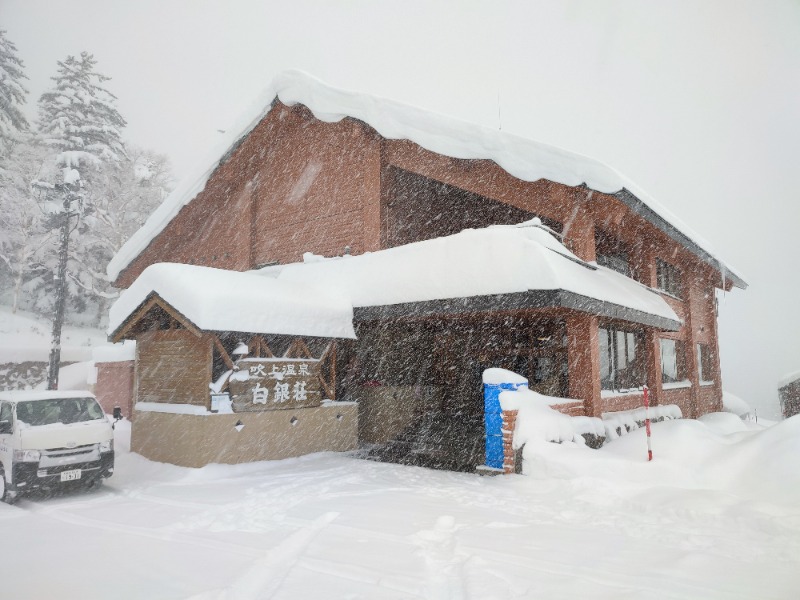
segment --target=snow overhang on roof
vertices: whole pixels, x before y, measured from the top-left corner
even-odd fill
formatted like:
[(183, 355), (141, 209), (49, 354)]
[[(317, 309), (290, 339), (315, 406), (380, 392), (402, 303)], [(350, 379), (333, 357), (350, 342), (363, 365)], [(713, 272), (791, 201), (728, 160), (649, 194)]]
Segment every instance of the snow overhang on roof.
[(365, 122), (386, 139), (407, 139), (433, 152), (454, 158), (492, 160), (511, 175), (525, 181), (545, 179), (570, 186), (586, 185), (590, 189), (614, 195), (701, 259), (722, 273), (723, 277), (743, 289), (747, 285), (737, 273), (717, 257), (711, 246), (662, 206), (613, 169), (594, 159), (558, 148), (378, 97), (333, 88), (302, 72), (290, 71), (278, 75), (234, 126), (227, 128), (224, 137), (195, 172), (184, 179), (110, 261), (106, 271), (112, 281), (135, 259), (178, 213), (180, 209), (202, 191), (213, 172), (228, 159), (240, 142), (264, 118), (276, 99), (287, 105), (303, 104), (320, 120), (333, 123), (349, 116)]
[(356, 320), (400, 316), (415, 316), (521, 308), (561, 307), (648, 325), (662, 329), (677, 330), (683, 323), (660, 295), (644, 285), (611, 270), (581, 261), (552, 235), (539, 225), (526, 223), (519, 226), (494, 226), (478, 230), (469, 229), (453, 235), (360, 255), (328, 259), (314, 257), (313, 261), (263, 269), (261, 273), (278, 281), (319, 286), (352, 301)]
[(273, 280), (258, 275), (198, 266), (170, 263), (157, 263), (146, 268), (129, 289), (125, 290), (110, 309), (108, 331), (111, 338), (148, 299), (156, 295), (200, 330), (325, 337), (332, 338), (355, 338), (352, 307), (348, 300), (319, 288), (300, 283)]
[(800, 371), (796, 371), (783, 376), (778, 382), (778, 388), (779, 390), (790, 385), (794, 383), (800, 382)]

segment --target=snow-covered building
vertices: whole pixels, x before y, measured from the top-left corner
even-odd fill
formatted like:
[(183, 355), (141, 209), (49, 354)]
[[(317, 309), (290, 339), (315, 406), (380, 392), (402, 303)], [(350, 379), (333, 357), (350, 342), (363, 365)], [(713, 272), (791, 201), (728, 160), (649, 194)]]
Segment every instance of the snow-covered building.
[(800, 370), (784, 376), (778, 383), (779, 400), (783, 418), (789, 418), (800, 413)]
[[(115, 341), (172, 326), (165, 313), (191, 321), (200, 335), (210, 334), (207, 383), (218, 382), (237, 345), (289, 344), (289, 338), (328, 340), (336, 350), (328, 399), (358, 402), (358, 442), (393, 446), (392, 457), (420, 451), (419, 438), (440, 439), (439, 446), (462, 448), (461, 458), (429, 462), (460, 469), (479, 463), (482, 415), (481, 371), (499, 366), (525, 375), (536, 392), (564, 398), (562, 412), (590, 416), (639, 407), (645, 383), (655, 404), (677, 404), (685, 416), (697, 416), (721, 408), (715, 289), (746, 288), (746, 283), (695, 233), (616, 171), (587, 157), (379, 98), (334, 89), (298, 72), (280, 76), (196, 175), (181, 184), (112, 260), (108, 275), (127, 290), (110, 315)], [(201, 385), (189, 403), (210, 409), (211, 397)], [(172, 402), (164, 393), (139, 402)], [(150, 267), (167, 261), (196, 267), (173, 266)]]

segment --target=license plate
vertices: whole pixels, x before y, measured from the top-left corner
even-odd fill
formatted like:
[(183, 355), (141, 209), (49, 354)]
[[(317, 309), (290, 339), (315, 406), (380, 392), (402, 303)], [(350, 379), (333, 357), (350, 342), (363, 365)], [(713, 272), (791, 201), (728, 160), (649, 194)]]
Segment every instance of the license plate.
[(81, 472), (81, 469), (71, 470), (62, 472), (59, 479), (63, 482), (68, 481), (72, 481), (77, 480), (81, 478)]

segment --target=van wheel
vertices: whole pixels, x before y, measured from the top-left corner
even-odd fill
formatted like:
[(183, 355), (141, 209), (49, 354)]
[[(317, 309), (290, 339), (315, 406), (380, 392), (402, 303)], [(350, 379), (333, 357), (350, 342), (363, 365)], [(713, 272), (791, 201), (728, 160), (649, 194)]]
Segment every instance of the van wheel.
[(4, 471), (0, 467), (0, 501), (4, 502), (8, 504), (14, 504), (17, 499), (16, 494), (15, 494), (7, 489)]

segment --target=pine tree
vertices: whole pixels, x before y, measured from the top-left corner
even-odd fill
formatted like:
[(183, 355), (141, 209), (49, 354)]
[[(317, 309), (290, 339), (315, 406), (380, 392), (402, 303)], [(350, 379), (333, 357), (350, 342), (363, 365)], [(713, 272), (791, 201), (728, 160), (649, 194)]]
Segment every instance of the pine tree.
[(19, 138), (19, 134), (29, 129), (29, 124), (22, 111), (22, 107), (26, 102), (27, 90), (20, 82), (28, 77), (23, 73), (24, 63), (18, 58), (15, 44), (6, 38), (6, 30), (0, 30), (0, 157), (5, 157), (13, 145)]
[(70, 220), (74, 216), (78, 216), (78, 224), (92, 209), (86, 202), (94, 174), (101, 164), (120, 161), (125, 155), (120, 131), (127, 124), (115, 107), (116, 97), (101, 85), (110, 79), (95, 70), (96, 61), (90, 53), (82, 52), (79, 59), (69, 55), (63, 62), (59, 62), (54, 88), (44, 93), (39, 100), (39, 132), (43, 143), (53, 150), (55, 171), (49, 181), (38, 182), (41, 188), (51, 190), (53, 198), (61, 199), (62, 208), (58, 216), (60, 230), (57, 273), (55, 277), (56, 299), (53, 327), (53, 338), (48, 377), (48, 389), (57, 389), (61, 331), (67, 298), (67, 265), (69, 257)]
[(45, 215), (31, 188), (31, 182), (39, 178), (44, 157), (43, 148), (35, 143), (30, 135), (15, 145), (14, 151), (6, 158), (6, 171), (0, 182), (0, 263), (3, 288), (11, 290), (12, 313), (16, 311), (22, 299), (23, 285), (44, 274), (46, 253), (51, 250), (52, 233), (45, 228)]
[(75, 183), (75, 175), (69, 171), (76, 170), (81, 178), (91, 177), (91, 167), (96, 167), (105, 162), (116, 162), (126, 155), (120, 132), (127, 124), (115, 107), (116, 97), (101, 85), (111, 79), (95, 71), (96, 60), (90, 53), (82, 52), (79, 59), (69, 55), (66, 60), (58, 62), (58, 75), (52, 78), (55, 82), (54, 88), (42, 94), (39, 103), (39, 131), (43, 143), (56, 151), (55, 164), (63, 169), (64, 183)]

